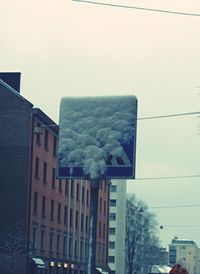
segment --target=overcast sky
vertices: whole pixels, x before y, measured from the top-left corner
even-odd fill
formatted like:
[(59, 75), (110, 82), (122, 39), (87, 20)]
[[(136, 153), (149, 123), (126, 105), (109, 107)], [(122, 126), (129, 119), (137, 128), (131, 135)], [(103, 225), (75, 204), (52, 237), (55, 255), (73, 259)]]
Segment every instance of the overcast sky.
[[(187, 16), (130, 9), (117, 8), (70, 1), (36, 0), (1, 0), (0, 33), (1, 37), (0, 50), (0, 71), (18, 71), (22, 72), (21, 94), (46, 113), (58, 123), (60, 98), (64, 96), (109, 95), (136, 95), (139, 103), (138, 117), (143, 117), (195, 111), (200, 111), (200, 16)], [(150, 177), (175, 176), (200, 174), (200, 141), (199, 130), (200, 120), (196, 115), (192, 116), (138, 121), (137, 150), (137, 178)], [(152, 208), (165, 206), (200, 205), (200, 178), (187, 178), (185, 179), (155, 180), (137, 180), (128, 182), (128, 191), (134, 193), (148, 204), (152, 211), (158, 214), (158, 222), (165, 227), (160, 233), (164, 246), (168, 244), (175, 235), (181, 238), (189, 238), (195, 240), (200, 247), (200, 206), (177, 208)], [(129, 1), (111, 0), (108, 3), (193, 13), (200, 13), (200, 0), (174, 0), (167, 1), (147, 0)]]

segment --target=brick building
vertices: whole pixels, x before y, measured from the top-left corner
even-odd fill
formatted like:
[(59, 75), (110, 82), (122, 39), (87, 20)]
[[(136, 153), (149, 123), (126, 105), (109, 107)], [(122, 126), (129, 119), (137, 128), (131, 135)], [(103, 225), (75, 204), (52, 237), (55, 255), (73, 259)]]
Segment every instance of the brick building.
[[(0, 80), (0, 130), (2, 134), (0, 134), (0, 217), (0, 269), (5, 274), (9, 273), (14, 269), (16, 274), (49, 273), (55, 274), (72, 273), (83, 274), (87, 273), (90, 199), (90, 182), (85, 180), (56, 180), (56, 162), (58, 127), (44, 112), (36, 108), (2, 80)], [(102, 181), (99, 190), (99, 205), (97, 231), (97, 253), (96, 264), (98, 268), (103, 269), (107, 267), (108, 221), (108, 186), (106, 181)]]

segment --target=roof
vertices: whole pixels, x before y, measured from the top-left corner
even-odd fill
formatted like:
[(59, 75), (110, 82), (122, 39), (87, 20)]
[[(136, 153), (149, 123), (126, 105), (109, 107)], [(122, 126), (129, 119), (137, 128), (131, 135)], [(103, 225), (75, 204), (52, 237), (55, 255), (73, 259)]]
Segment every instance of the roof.
[(104, 269), (98, 268), (95, 269), (100, 273), (104, 274), (108, 274), (108, 272), (103, 270)]
[(187, 239), (173, 239), (170, 245), (196, 245), (196, 244), (193, 240)]
[(171, 269), (172, 268), (167, 265), (153, 265), (151, 269), (150, 273), (169, 273), (169, 272)]
[(19, 92), (18, 92), (2, 80), (0, 78), (0, 86), (4, 86), (8, 91), (19, 98), (26, 103), (31, 107), (34, 105), (29, 101), (24, 98), (24, 97), (19, 94)]

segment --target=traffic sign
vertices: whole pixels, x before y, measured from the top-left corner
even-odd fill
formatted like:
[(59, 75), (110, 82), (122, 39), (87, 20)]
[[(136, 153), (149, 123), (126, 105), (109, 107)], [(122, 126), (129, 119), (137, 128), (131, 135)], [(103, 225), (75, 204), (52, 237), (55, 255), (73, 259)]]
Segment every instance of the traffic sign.
[(110, 96), (106, 97), (66, 97), (62, 98), (60, 106), (59, 137), (59, 142), (58, 173), (57, 171), (58, 178), (82, 178), (86, 179), (115, 178), (135, 178), (135, 172), (136, 136), (137, 114), (137, 98), (134, 96)]

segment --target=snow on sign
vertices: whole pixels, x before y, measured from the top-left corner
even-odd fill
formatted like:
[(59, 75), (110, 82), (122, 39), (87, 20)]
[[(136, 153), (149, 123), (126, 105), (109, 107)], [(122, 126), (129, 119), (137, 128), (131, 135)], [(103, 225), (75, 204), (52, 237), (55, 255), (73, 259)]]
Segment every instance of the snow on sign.
[(134, 178), (135, 174), (135, 157), (136, 135), (137, 109), (137, 100), (135, 96), (112, 96), (108, 97), (66, 97), (62, 98), (60, 106), (59, 139), (58, 178), (83, 178), (87, 179), (112, 178)]

